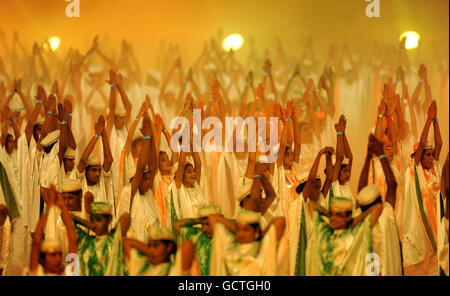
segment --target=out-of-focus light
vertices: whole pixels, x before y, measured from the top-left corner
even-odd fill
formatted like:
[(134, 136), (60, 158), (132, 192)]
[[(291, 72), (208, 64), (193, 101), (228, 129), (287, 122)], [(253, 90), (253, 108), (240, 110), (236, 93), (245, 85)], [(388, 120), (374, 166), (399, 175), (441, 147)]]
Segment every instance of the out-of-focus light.
[(403, 32), (400, 37), (400, 42), (406, 36), (405, 47), (408, 50), (413, 49), (418, 47), (420, 36), (417, 32), (411, 31), (405, 31), (407, 32)]
[(48, 41), (50, 45), (50, 49), (53, 51), (55, 51), (59, 48), (60, 44), (60, 38), (56, 36), (53, 36), (49, 38)]
[(223, 45), (224, 50), (229, 51), (231, 48), (234, 52), (235, 51), (242, 47), (244, 41), (243, 37), (239, 34), (233, 34), (228, 36), (224, 39), (222, 46)]

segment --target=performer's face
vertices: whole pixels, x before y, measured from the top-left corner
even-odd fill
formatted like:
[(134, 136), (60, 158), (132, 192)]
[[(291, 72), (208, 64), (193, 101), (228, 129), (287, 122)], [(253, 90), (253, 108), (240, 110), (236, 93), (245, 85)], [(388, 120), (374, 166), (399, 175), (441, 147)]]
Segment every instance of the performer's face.
[(173, 248), (173, 243), (169, 243), (167, 244), (165, 243), (161, 240), (150, 240), (148, 244), (149, 252), (149, 256), (153, 264), (157, 265), (162, 263), (167, 262), (170, 260), (170, 254)]
[(241, 224), (237, 223), (236, 226), (236, 236), (238, 239), (240, 244), (244, 244), (254, 242), (257, 231), (253, 226), (246, 224)]
[(159, 169), (163, 175), (166, 174), (170, 174), (170, 173), (172, 169), (172, 165), (170, 161), (166, 152), (162, 152), (160, 153), (159, 162)]
[(291, 148), (289, 147), (287, 147), (285, 153), (284, 160), (283, 164), (285, 169), (289, 169), (288, 170), (292, 168), (293, 160), (293, 153)]
[(35, 124), (33, 131), (33, 136), (36, 142), (38, 142), (41, 131), (41, 127), (43, 127), (39, 124)]
[(330, 212), (330, 225), (333, 229), (337, 230), (338, 229), (343, 229), (347, 228), (348, 223), (351, 219), (351, 212), (339, 211), (340, 212), (332, 210)]
[(45, 253), (44, 262), (43, 266), (45, 271), (49, 273), (60, 273), (61, 269), (62, 259), (62, 252), (47, 252), (49, 253)]
[(81, 211), (81, 190), (79, 194), (71, 192), (63, 192), (62, 194), (66, 208), (70, 211)]
[(383, 147), (384, 153), (386, 154), (387, 158), (390, 163), (392, 162), (396, 153), (396, 149), (394, 145), (390, 144), (385, 144)]
[(184, 172), (183, 179), (183, 183), (188, 187), (192, 187), (196, 179), (196, 174), (194, 169), (192, 165), (186, 165)]
[(125, 127), (126, 123), (126, 117), (124, 116), (117, 116), (116, 114), (115, 119), (115, 128), (119, 130), (123, 129)]
[(318, 199), (321, 192), (322, 183), (320, 178), (317, 178), (312, 181), (311, 180), (311, 185), (309, 189), (310, 190), (309, 197), (314, 201)]
[(139, 187), (139, 190), (141, 194), (144, 194), (150, 190), (152, 184), (151, 179), (151, 174), (152, 173), (148, 172), (143, 176), (141, 183)]
[(70, 159), (65, 158), (63, 159), (64, 163), (64, 166), (65, 172), (70, 172), (72, 171), (74, 167), (75, 161), (74, 159)]
[(431, 169), (433, 166), (434, 157), (433, 154), (433, 149), (427, 149), (425, 150), (424, 151), (422, 155), (421, 162), (421, 163), (424, 169)]
[(91, 219), (94, 225), (94, 231), (96, 234), (96, 235), (100, 236), (108, 233), (108, 227), (111, 221), (112, 217), (109, 215), (94, 215)]
[(88, 182), (89, 183), (94, 184), (94, 185), (98, 183), (100, 179), (101, 171), (101, 166), (97, 165), (89, 167), (86, 171), (86, 178)]
[(341, 169), (339, 173), (339, 183), (342, 185), (347, 183), (350, 179), (350, 169), (348, 165), (345, 165), (343, 168), (341, 165)]
[(206, 237), (208, 238), (212, 238), (213, 233), (213, 229), (210, 223), (209, 224), (209, 219), (206, 218), (201, 220), (202, 230)]
[(141, 138), (133, 141), (132, 149), (131, 153), (132, 152), (133, 157), (138, 158), (143, 149), (144, 142), (143, 144), (143, 138)]
[(15, 143), (13, 137), (10, 135), (7, 136), (6, 147), (6, 152), (9, 154), (13, 152), (15, 148)]

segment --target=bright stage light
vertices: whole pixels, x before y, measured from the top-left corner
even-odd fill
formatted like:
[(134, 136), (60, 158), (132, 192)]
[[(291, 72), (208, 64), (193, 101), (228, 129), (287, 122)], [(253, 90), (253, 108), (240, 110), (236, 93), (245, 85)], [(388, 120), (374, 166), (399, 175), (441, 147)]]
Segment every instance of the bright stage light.
[(405, 48), (409, 50), (409, 49), (413, 49), (418, 47), (420, 36), (417, 32), (411, 31), (407, 31), (403, 33), (402, 33), (400, 37), (400, 41), (405, 37), (406, 37)]
[(60, 38), (56, 36), (55, 36), (48, 38), (49, 45), (50, 43), (50, 48), (52, 51), (56, 51), (59, 48), (60, 44)]
[(239, 34), (232, 34), (225, 38), (222, 45), (225, 50), (228, 51), (231, 49), (234, 51), (235, 51), (242, 47), (244, 41), (243, 37)]

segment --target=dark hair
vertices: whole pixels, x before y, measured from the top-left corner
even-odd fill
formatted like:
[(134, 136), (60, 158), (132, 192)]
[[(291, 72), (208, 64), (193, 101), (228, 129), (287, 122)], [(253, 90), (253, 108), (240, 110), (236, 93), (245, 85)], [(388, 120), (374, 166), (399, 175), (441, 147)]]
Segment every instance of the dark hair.
[(262, 238), (262, 233), (261, 228), (259, 223), (251, 223), (253, 224), (249, 224), (255, 231), (256, 232), (258, 233), (258, 238), (254, 240), (256, 241), (260, 241)]
[(296, 190), (297, 194), (301, 194), (303, 192), (304, 188), (306, 185), (308, 181), (308, 180), (305, 181), (299, 184), (296, 188)]
[(170, 246), (168, 245), (171, 244), (173, 245), (172, 250), (169, 255), (174, 254), (176, 254), (177, 248), (177, 246), (173, 241), (169, 240), (161, 240), (165, 245), (166, 247)]
[(82, 191), (80, 188), (80, 190), (68, 192), (63, 192), (66, 193), (67, 193), (75, 195), (82, 195)]
[(373, 206), (378, 203), (381, 203), (382, 202), (382, 198), (380, 194), (373, 202), (367, 205), (363, 206), (361, 204), (361, 209), (363, 212), (367, 210)]
[(46, 154), (50, 153), (52, 149), (56, 143), (56, 142), (48, 146), (43, 148), (43, 149)]

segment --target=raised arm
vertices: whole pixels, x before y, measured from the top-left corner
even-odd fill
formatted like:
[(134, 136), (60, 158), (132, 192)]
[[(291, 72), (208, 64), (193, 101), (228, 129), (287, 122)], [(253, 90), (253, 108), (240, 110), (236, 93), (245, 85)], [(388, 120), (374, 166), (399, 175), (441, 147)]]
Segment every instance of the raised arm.
[(277, 196), (274, 189), (272, 185), (262, 173), (260, 178), (262, 186), (266, 195), (266, 199), (261, 199), (259, 206), (259, 211), (263, 216)]
[(437, 110), (436, 103), (434, 100), (430, 105), (428, 109), (428, 113), (426, 121), (423, 129), (422, 132), (419, 144), (417, 151), (415, 151), (415, 157), (414, 155), (416, 165), (419, 165), (421, 158), (422, 158), (423, 150), (425, 146), (428, 139), (428, 135), (431, 124), (435, 119), (437, 114)]
[(386, 180), (387, 188), (385, 200), (391, 204), (393, 208), (395, 208), (396, 198), (397, 187), (397, 183), (394, 175), (383, 149), (383, 143), (377, 139), (372, 135), (370, 135), (369, 140), (369, 151), (379, 157)]
[(333, 178), (333, 172), (332, 155), (334, 151), (333, 147), (329, 147), (327, 152), (325, 153), (326, 161), (326, 178), (321, 191), (324, 196), (325, 196), (328, 194)]
[(133, 140), (135, 133), (135, 131), (140, 120), (144, 115), (148, 107), (149, 100), (147, 102), (147, 98), (142, 105), (135, 119), (128, 130), (126, 142), (125, 147), (124, 145), (125, 156), (127, 156), (130, 154)]
[(116, 88), (117, 82), (117, 77), (116, 79), (115, 74), (111, 69), (110, 72), (110, 81), (106, 81), (111, 85), (109, 103), (109, 112), (107, 116), (107, 120), (106, 127), (107, 135), (110, 136), (111, 134), (112, 129), (114, 125), (115, 117), (115, 111), (117, 103), (116, 101), (117, 93), (117, 86)]
[(340, 170), (343, 159), (344, 159), (345, 143), (344, 135), (345, 131), (345, 116), (341, 115), (339, 119), (339, 120), (338, 124), (335, 124), (335, 129), (337, 132), (337, 136), (336, 157), (336, 161), (334, 165), (334, 167), (333, 182), (337, 180), (338, 180)]
[(37, 269), (39, 262), (41, 241), (43, 236), (44, 228), (46, 224), (48, 217), (48, 212), (50, 208), (54, 205), (56, 197), (56, 194), (55, 194), (49, 190), (44, 190), (40, 192), (43, 196), (43, 199), (47, 201), (47, 206), (38, 223), (34, 232), (32, 243), (30, 261), (30, 272), (34, 273)]
[(441, 134), (437, 118), (437, 105), (435, 99), (433, 102), (432, 100), (433, 107), (433, 111), (434, 115), (433, 119), (434, 139), (435, 145), (433, 153), (434, 159), (439, 162), (439, 158), (443, 143), (442, 141)]
[(131, 185), (130, 213), (131, 212), (133, 199), (136, 193), (139, 189), (144, 173), (146, 167), (150, 156), (150, 152), (151, 138), (152, 133), (150, 120), (148, 116), (144, 116), (143, 123), (141, 131), (144, 136), (145, 142), (142, 150), (140, 154), (136, 168), (136, 172), (132, 180)]
[[(103, 147), (104, 160), (103, 165), (103, 169), (105, 172), (109, 172), (111, 168), (113, 162), (113, 158), (112, 153), (110, 147), (110, 142), (105, 128), (104, 127), (101, 134)], [(104, 125), (104, 119), (103, 115), (101, 115), (101, 119), (103, 123), (103, 127)]]
[(299, 110), (293, 106), (292, 119), (293, 126), (294, 140), (294, 151), (293, 158), (294, 162), (298, 164), (299, 162), (301, 150), (301, 140), (299, 127), (298, 122), (298, 114), (297, 110)]
[(77, 169), (79, 173), (83, 173), (84, 172), (86, 167), (87, 161), (95, 146), (97, 142), (99, 137), (103, 134), (104, 130), (104, 125), (105, 125), (103, 116), (101, 115), (95, 125), (95, 133), (91, 140), (88, 144), (84, 151), (78, 164)]
[(66, 152), (68, 145), (68, 121), (66, 120), (67, 114), (66, 116), (63, 107), (61, 103), (59, 103), (58, 106), (58, 116), (60, 123), (60, 130), (59, 147), (58, 156), (59, 160), (59, 164), (62, 165), (65, 152)]
[(118, 81), (117, 88), (120, 94), (122, 101), (124, 108), (125, 106), (126, 113), (125, 118), (126, 116), (126, 122), (128, 123), (130, 119), (131, 113), (132, 105), (119, 79)]
[(369, 137), (368, 149), (366, 155), (366, 156), (362, 170), (360, 176), (358, 186), (358, 193), (365, 187), (369, 184), (368, 183), (370, 164), (372, 159), (372, 152), (369, 148), (371, 144), (371, 137)]
[(289, 126), (292, 115), (293, 110), (292, 109), (292, 102), (288, 102), (288, 105), (286, 110), (282, 109), (282, 115), (283, 127), (279, 151), (277, 159), (277, 167), (279, 167), (283, 164), (285, 153), (286, 148), (288, 144), (288, 140)]

